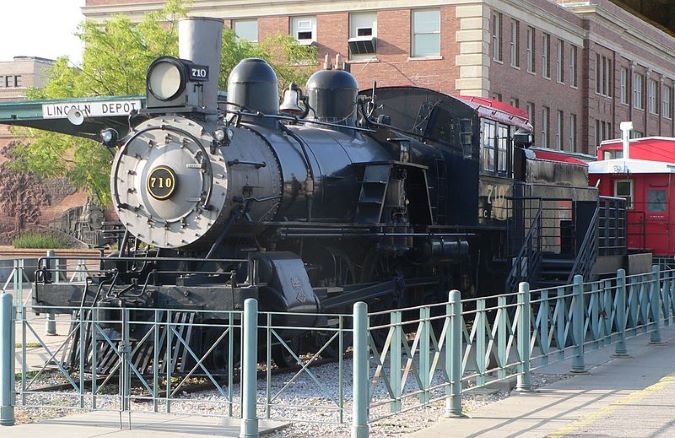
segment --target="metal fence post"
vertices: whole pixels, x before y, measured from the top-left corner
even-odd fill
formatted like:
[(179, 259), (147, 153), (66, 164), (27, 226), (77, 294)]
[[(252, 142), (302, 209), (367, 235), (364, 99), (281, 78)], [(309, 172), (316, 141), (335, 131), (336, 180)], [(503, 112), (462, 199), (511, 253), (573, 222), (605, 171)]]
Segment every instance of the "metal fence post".
[(663, 321), (665, 327), (670, 325), (671, 294), (670, 296), (671, 289), (672, 275), (672, 271), (665, 271), (664, 274), (664, 280), (662, 301), (663, 315)]
[[(57, 335), (56, 329), (56, 325), (55, 314), (52, 312), (47, 313), (46, 328), (46, 335), (51, 336)], [(55, 253), (53, 250), (48, 250), (46, 256), (47, 258), (46, 263), (46, 267), (49, 272), (51, 265), (51, 259), (54, 260), (54, 264), (56, 275), (54, 282), (59, 283), (59, 272), (58, 259), (54, 259)]]
[(650, 303), (650, 307), (653, 325), (650, 335), (650, 343), (655, 344), (660, 344), (661, 342), (660, 325), (661, 321), (661, 306), (660, 293), (661, 289), (660, 274), (660, 269), (658, 265), (652, 265), (652, 274)]
[(353, 340), (354, 344), (353, 349), (353, 421), (351, 435), (352, 438), (367, 438), (369, 434), (368, 418), (369, 398), (369, 369), (368, 322), (368, 311), (367, 304), (363, 302), (356, 302), (353, 308)]
[(450, 380), (449, 395), (446, 399), (445, 415), (454, 416), (462, 416), (461, 398), (462, 384), (461, 380), (462, 376), (462, 340), (463, 336), (462, 329), (462, 305), (460, 292), (456, 290), (452, 290), (449, 295), (448, 313), (450, 317), (449, 325), (446, 331), (446, 369)]
[(626, 317), (626, 278), (624, 269), (619, 269), (617, 272), (616, 304), (615, 322), (617, 329), (617, 341), (614, 356), (619, 357), (624, 357), (628, 356), (625, 341)]
[(400, 311), (395, 311), (390, 314), (391, 330), (393, 330), (390, 348), (390, 373), (391, 387), (394, 400), (391, 405), (391, 412), (400, 412), (402, 405), (401, 401), (402, 391), (401, 385), (402, 369), (402, 353), (403, 331), (401, 324), (402, 320), (402, 315)]
[(241, 372), (242, 374), (242, 416), (240, 424), (239, 438), (258, 437), (258, 422), (256, 408), (257, 394), (257, 354), (258, 350), (257, 333), (258, 304), (256, 299), (249, 298), (244, 301), (243, 328), (243, 348)]
[(574, 303), (572, 320), (574, 339), (574, 354), (571, 372), (576, 373), (586, 373), (584, 358), (584, 327), (585, 317), (583, 277), (580, 275), (574, 275), (573, 292)]
[(15, 351), (13, 311), (13, 296), (10, 292), (0, 295), (0, 425), (7, 426), (12, 426), (15, 422), (14, 412), (15, 382), (14, 366), (15, 362), (14, 355)]
[(516, 391), (531, 391), (530, 361), (530, 348), (531, 332), (530, 309), (530, 296), (529, 283), (522, 281), (519, 285), (519, 290), (517, 298), (517, 303), (519, 311), (519, 317), (517, 331), (517, 345), (520, 358), (519, 373), (517, 377), (517, 382)]

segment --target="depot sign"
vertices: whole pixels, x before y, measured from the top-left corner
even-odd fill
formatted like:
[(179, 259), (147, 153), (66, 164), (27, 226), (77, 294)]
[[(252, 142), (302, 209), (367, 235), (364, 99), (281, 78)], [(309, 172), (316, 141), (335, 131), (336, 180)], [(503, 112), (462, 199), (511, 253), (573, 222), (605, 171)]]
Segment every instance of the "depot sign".
[(141, 100), (126, 100), (122, 101), (106, 101), (84, 102), (70, 103), (66, 102), (62, 103), (43, 104), (42, 109), (43, 119), (52, 119), (67, 118), (69, 112), (73, 110), (79, 111), (85, 118), (90, 117), (98, 117), (128, 115), (133, 111), (137, 111), (141, 109)]

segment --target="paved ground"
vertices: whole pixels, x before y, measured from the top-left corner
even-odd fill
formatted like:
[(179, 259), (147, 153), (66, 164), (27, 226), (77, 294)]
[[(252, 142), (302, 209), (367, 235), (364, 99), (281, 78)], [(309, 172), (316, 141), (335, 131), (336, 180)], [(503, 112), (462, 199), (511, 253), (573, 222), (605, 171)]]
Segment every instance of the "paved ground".
[[(675, 327), (663, 328), (661, 345), (648, 345), (649, 335), (642, 335), (628, 340), (627, 345), (630, 358), (610, 358), (613, 346), (587, 351), (586, 362), (589, 372), (571, 377), (529, 393), (515, 393), (510, 397), (468, 413), (468, 418), (440, 419), (434, 426), (410, 435), (411, 438), (450, 437), (637, 437), (675, 437)], [(161, 437), (239, 436), (239, 424), (237, 420), (201, 417), (134, 413), (131, 417), (114, 412), (95, 412), (64, 417), (31, 424), (0, 428), (0, 436), (15, 437), (86, 438), (105, 435), (128, 438), (149, 435)], [(571, 363), (567, 360), (536, 371), (545, 374), (563, 374), (569, 371)], [(44, 354), (37, 347), (35, 353), (27, 352), (28, 369), (44, 364)], [(273, 430), (282, 424), (261, 422), (261, 430)], [(63, 342), (64, 336), (42, 338), (52, 345)], [(66, 321), (59, 321), (56, 332), (67, 333)], [(41, 338), (44, 329), (41, 322), (35, 326)]]
[[(663, 331), (664, 344), (658, 345), (648, 345), (648, 336), (640, 336), (628, 342), (629, 357), (608, 359), (608, 349), (588, 353), (589, 372), (563, 380), (529, 393), (517, 393), (505, 399), (468, 413), (467, 418), (444, 418), (428, 429), (410, 435), (411, 438), (454, 437), (675, 437), (675, 329), (670, 328)], [(549, 367), (541, 371), (556, 374), (569, 370), (569, 361)]]
[[(179, 416), (155, 414), (134, 413), (130, 416), (116, 412), (93, 412), (43, 421), (39, 423), (0, 427), (0, 436), (15, 438), (90, 438), (102, 436), (116, 438), (154, 437), (173, 438), (238, 437), (240, 430), (239, 421), (235, 419), (194, 416)], [(259, 427), (260, 433), (270, 433), (286, 425), (284, 423), (265, 421), (261, 421)]]

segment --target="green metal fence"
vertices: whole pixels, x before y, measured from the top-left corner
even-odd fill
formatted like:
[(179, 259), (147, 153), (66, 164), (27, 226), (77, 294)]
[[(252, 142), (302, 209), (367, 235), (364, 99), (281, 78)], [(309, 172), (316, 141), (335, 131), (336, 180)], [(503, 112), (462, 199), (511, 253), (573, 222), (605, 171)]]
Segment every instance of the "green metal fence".
[[(621, 269), (614, 278), (585, 283), (578, 275), (573, 284), (550, 289), (530, 290), (528, 283), (521, 283), (517, 293), (462, 300), (459, 290), (450, 292), (446, 303), (369, 314), (365, 303), (356, 303), (352, 315), (305, 315), (307, 321), (331, 319), (330, 328), (307, 325), (289, 327), (281, 313), (259, 312), (255, 300), (247, 300), (244, 311), (202, 314), (200, 310), (128, 309), (71, 308), (72, 320), (62, 342), (55, 344), (44, 337), (49, 331), (49, 309), (41, 308), (42, 315), (35, 315), (23, 294), (26, 279), (22, 262), (17, 261), (11, 277), (5, 281), (0, 302), (0, 424), (13, 424), (14, 406), (40, 406), (43, 389), (37, 386), (46, 372), (63, 382), (61, 408), (184, 413), (195, 413), (205, 401), (196, 403), (185, 390), (196, 382), (202, 391), (211, 390), (212, 414), (241, 419), (242, 436), (257, 436), (258, 419), (327, 422), (349, 427), (354, 437), (368, 436), (370, 425), (385, 418), (435, 402), (444, 402), (447, 415), (462, 415), (462, 396), (477, 388), (515, 378), (517, 391), (530, 391), (532, 370), (571, 357), (571, 372), (586, 372), (584, 351), (614, 345), (609, 354), (627, 356), (625, 338), (647, 333), (652, 343), (661, 342), (660, 327), (672, 323), (675, 313), (675, 271), (662, 271), (656, 266), (647, 274), (627, 276)], [(82, 282), (89, 274), (85, 263), (54, 267), (66, 272), (60, 281)], [(45, 358), (43, 367), (30, 369), (27, 364), (27, 343), (32, 339)], [(198, 352), (190, 344), (190, 333), (210, 330), (209, 348)], [(314, 388), (311, 402), (288, 394), (302, 379), (302, 386)], [(278, 378), (274, 362), (281, 354), (295, 367)], [(74, 370), (64, 368), (64, 351), (85, 351), (74, 359), (80, 363)], [(293, 340), (310, 335), (322, 341), (309, 352)], [(338, 367), (328, 376), (320, 374), (327, 357)], [(215, 371), (212, 366), (214, 354), (226, 366)], [(319, 420), (315, 414), (318, 399), (325, 414)], [(141, 327), (142, 337), (130, 337), (134, 327)], [(14, 383), (13, 367), (17, 356), (21, 358)], [(20, 348), (14, 349), (14, 337), (18, 338)], [(82, 350), (72, 349), (74, 344), (86, 347)], [(327, 377), (338, 383), (327, 386)], [(115, 333), (109, 328), (122, 327)]]

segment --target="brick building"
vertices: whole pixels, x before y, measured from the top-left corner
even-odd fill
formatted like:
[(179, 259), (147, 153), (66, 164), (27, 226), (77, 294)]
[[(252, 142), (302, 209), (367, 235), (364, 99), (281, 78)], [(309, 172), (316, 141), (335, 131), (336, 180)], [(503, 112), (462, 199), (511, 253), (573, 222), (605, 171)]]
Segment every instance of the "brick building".
[[(11, 61), (0, 61), (0, 102), (11, 100), (19, 100), (25, 98), (27, 89), (33, 87), (38, 88), (42, 87), (46, 84), (48, 77), (48, 70), (52, 66), (54, 61), (48, 59), (37, 57), (17, 56)], [(15, 138), (10, 133), (7, 125), (0, 125), (0, 149)], [(4, 157), (0, 156), (0, 162), (4, 161)]]
[[(675, 136), (673, 116), (675, 68), (675, 37), (665, 29), (657, 27), (607, 0), (580, 1), (576, 0), (375, 0), (367, 2), (351, 0), (282, 0), (273, 2), (232, 0), (194, 0), (190, 14), (224, 18), (240, 37), (255, 41), (277, 33), (292, 34), (300, 43), (317, 45), (320, 60), (326, 55), (343, 54), (362, 87), (370, 87), (375, 79), (379, 85), (413, 85), (432, 88), (445, 93), (493, 97), (527, 110), (534, 125), (536, 145), (591, 154), (602, 140), (619, 136), (619, 122), (631, 119), (637, 135)], [(83, 13), (88, 19), (102, 20), (114, 13), (125, 13), (138, 20), (143, 13), (162, 7), (162, 0), (87, 0)]]

